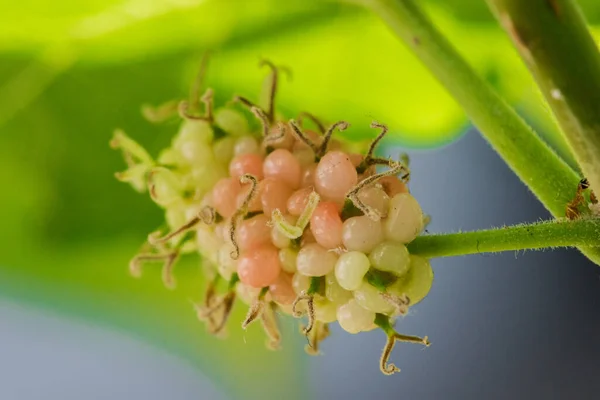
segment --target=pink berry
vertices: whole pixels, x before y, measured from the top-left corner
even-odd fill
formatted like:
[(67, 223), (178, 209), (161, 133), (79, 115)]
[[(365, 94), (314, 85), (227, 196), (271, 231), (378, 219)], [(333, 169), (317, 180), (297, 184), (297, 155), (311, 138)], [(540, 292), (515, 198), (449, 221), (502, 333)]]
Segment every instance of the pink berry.
[(304, 275), (311, 276), (324, 276), (333, 270), (338, 258), (337, 254), (328, 250), (316, 243), (311, 243), (301, 248), (298, 254), (296, 262), (297, 262), (297, 271)]
[(233, 158), (229, 165), (229, 170), (230, 176), (234, 178), (238, 178), (245, 174), (251, 174), (259, 180), (263, 179), (263, 172), (262, 167), (263, 161), (261, 156), (257, 154), (251, 153), (239, 155)]
[(296, 191), (288, 198), (287, 203), (287, 209), (290, 215), (298, 216), (302, 213), (306, 206), (308, 202), (308, 197), (313, 191), (313, 187), (306, 187)]
[(280, 304), (285, 305), (292, 304), (296, 297), (296, 294), (292, 285), (292, 275), (282, 271), (279, 275), (276, 281), (269, 287), (273, 300)]
[(266, 245), (257, 247), (242, 253), (238, 261), (238, 274), (241, 282), (246, 285), (256, 288), (260, 288), (268, 286), (276, 282), (281, 270), (278, 254), (278, 250), (273, 245)]
[(382, 178), (378, 181), (382, 186), (387, 195), (391, 198), (400, 193), (409, 193), (408, 189), (405, 183), (398, 178), (394, 176), (387, 176)]
[(348, 155), (339, 151), (330, 151), (321, 159), (317, 167), (315, 177), (315, 186), (318, 193), (326, 199), (339, 203), (343, 202), (348, 191), (356, 185), (358, 180), (357, 172)]
[(328, 202), (320, 202), (313, 213), (310, 222), (310, 229), (314, 236), (317, 243), (327, 249), (331, 249), (339, 247), (342, 245), (342, 235), (343, 223), (338, 211), (340, 209), (336, 203)]
[(277, 149), (268, 155), (265, 159), (263, 166), (263, 173), (266, 178), (275, 178), (281, 180), (293, 189), (297, 189), (300, 185), (301, 179), (301, 167), (299, 161), (294, 157), (292, 153), (284, 149)]
[(363, 216), (352, 217), (343, 222), (342, 238), (343, 243), (347, 250), (352, 251), (359, 251), (364, 253), (368, 253), (380, 243), (384, 240), (384, 233), (381, 221), (373, 221), (368, 217), (363, 215)]
[(263, 212), (270, 217), (273, 210), (278, 209), (283, 212), (285, 212), (287, 205), (287, 201), (293, 192), (293, 190), (282, 180), (271, 178), (267, 178), (261, 182), (262, 186), (260, 194)]
[(241, 251), (249, 250), (270, 243), (271, 233), (271, 229), (268, 225), (270, 218), (263, 214), (259, 214), (249, 219), (241, 221), (236, 230), (236, 239)]
[(237, 209), (237, 197), (241, 190), (242, 186), (237, 178), (223, 178), (216, 183), (212, 192), (212, 198), (218, 213), (225, 218), (231, 217)]

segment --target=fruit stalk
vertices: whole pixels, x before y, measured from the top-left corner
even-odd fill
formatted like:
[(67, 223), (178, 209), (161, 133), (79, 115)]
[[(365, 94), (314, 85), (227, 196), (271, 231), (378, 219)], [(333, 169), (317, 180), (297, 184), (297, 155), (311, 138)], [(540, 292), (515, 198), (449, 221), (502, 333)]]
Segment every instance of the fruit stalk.
[(408, 245), (409, 253), (426, 257), (443, 257), (492, 252), (527, 250), (533, 250), (552, 247), (563, 247), (586, 246), (597, 244), (600, 237), (600, 220), (596, 218), (583, 218), (576, 220), (570, 220), (564, 219), (547, 221), (530, 224), (521, 224), (513, 226), (468, 232), (420, 236)]
[[(516, 174), (531, 190), (551, 213), (556, 218), (564, 217), (567, 204), (572, 200), (581, 177), (565, 163), (499, 95), (482, 79), (475, 72), (446, 38), (440, 33), (427, 16), (413, 0), (353, 0), (374, 11), (413, 52), (463, 108), (468, 116), (486, 139)], [(600, 247), (580, 247), (583, 253), (600, 266)]]

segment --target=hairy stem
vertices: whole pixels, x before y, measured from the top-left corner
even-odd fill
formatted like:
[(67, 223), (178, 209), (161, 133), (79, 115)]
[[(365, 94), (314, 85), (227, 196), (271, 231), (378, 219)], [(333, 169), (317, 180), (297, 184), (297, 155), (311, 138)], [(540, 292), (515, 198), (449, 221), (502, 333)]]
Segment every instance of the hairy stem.
[(584, 174), (596, 192), (600, 192), (600, 53), (597, 46), (589, 32), (582, 14), (573, 0), (487, 0), (490, 7), (514, 43), (552, 109), (563, 132)]
[(409, 251), (413, 254), (429, 257), (446, 257), (480, 253), (537, 249), (552, 247), (596, 246), (600, 238), (600, 218), (586, 218), (585, 219), (571, 220), (564, 219), (547, 221), (531, 224), (524, 224), (486, 230), (424, 236), (420, 236), (408, 245)]
[[(574, 197), (580, 177), (545, 143), (536, 134), (512, 108), (482, 79), (474, 71), (440, 32), (435, 28), (430, 20), (413, 0), (353, 0), (370, 8), (384, 20), (398, 37), (406, 44), (463, 108), (482, 134), (509, 166), (556, 218), (564, 217), (567, 205)], [(593, 261), (600, 266), (600, 248), (581, 247), (580, 249)]]

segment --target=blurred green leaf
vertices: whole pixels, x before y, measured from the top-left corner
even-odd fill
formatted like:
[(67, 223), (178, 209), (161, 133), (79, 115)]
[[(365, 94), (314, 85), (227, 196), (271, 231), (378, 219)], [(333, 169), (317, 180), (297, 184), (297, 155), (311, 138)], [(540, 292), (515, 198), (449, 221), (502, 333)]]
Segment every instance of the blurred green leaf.
[[(196, 257), (189, 257), (180, 263), (177, 270), (178, 288), (172, 292), (162, 287), (159, 268), (146, 268), (142, 280), (132, 279), (120, 265), (127, 265), (129, 252), (139, 245), (135, 239), (121, 235), (117, 241), (100, 241), (80, 246), (59, 246), (44, 251), (34, 247), (27, 261), (36, 265), (0, 269), (0, 290), (3, 296), (13, 297), (47, 310), (58, 310), (68, 315), (76, 315), (93, 325), (108, 325), (169, 351), (199, 368), (232, 398), (254, 399), (271, 398), (304, 399), (309, 389), (304, 385), (306, 372), (301, 354), (304, 342), (289, 319), (282, 324), (285, 345), (281, 351), (273, 352), (265, 349), (266, 338), (258, 322), (242, 332), (241, 325), (246, 310), (239, 303), (232, 315), (227, 339), (221, 341), (205, 332), (204, 325), (197, 321), (190, 300), (198, 301), (202, 299), (204, 281)], [(272, 384), (275, 378), (278, 384)]]
[[(295, 0), (283, 2), (275, 0), (187, 0), (65, 1), (50, 3), (39, 0), (0, 3), (0, 181), (4, 182), (0, 203), (0, 289), (3, 294), (94, 321), (119, 327), (192, 360), (238, 397), (289, 398), (291, 394), (304, 394), (300, 335), (287, 335), (284, 353), (268, 354), (255, 327), (244, 337), (237, 325), (242, 310), (233, 318), (231, 339), (222, 342), (206, 336), (187, 299), (201, 296), (202, 279), (192, 259), (177, 272), (181, 288), (171, 293), (162, 288), (157, 271), (150, 269), (140, 282), (127, 275), (127, 262), (150, 231), (161, 223), (161, 213), (148, 199), (115, 180), (112, 174), (124, 167), (119, 155), (107, 147), (112, 130), (118, 126), (155, 153), (169, 141), (177, 125), (151, 126), (140, 117), (139, 105), (184, 97), (195, 72), (201, 52), (208, 48), (215, 50), (207, 78), (222, 103), (237, 92), (256, 100), (266, 71), (258, 68), (259, 58), (266, 57), (293, 70), (293, 81), (282, 81), (278, 104), (287, 117), (307, 110), (331, 122), (346, 118), (352, 125), (347, 134), (354, 140), (366, 140), (376, 133), (367, 128), (373, 118), (390, 125), (394, 141), (407, 147), (429, 148), (449, 143), (461, 135), (468, 123), (462, 111), (447, 93), (375, 17), (358, 8), (334, 2)], [(429, 1), (436, 22), (477, 70), (528, 117), (566, 157), (570, 157), (544, 103), (508, 39), (492, 19), (482, 2), (473, 0)], [(600, 3), (590, 0), (582, 2), (593, 21), (600, 21)], [(268, 386), (263, 378), (275, 376), (284, 384)], [(297, 323), (286, 319), (286, 328)]]

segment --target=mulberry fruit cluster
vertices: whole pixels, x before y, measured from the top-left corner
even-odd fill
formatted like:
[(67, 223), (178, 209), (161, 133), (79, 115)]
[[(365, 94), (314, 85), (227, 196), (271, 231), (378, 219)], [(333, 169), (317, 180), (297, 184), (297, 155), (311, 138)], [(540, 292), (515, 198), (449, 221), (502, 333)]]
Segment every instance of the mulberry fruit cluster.
[[(232, 103), (214, 110), (212, 89), (200, 96), (197, 82), (188, 101), (172, 102), (156, 109), (146, 108), (144, 113), (151, 121), (159, 121), (178, 113), (183, 120), (169, 147), (154, 158), (120, 130), (115, 133), (110, 145), (123, 151), (128, 168), (115, 176), (140, 191), (148, 191), (152, 200), (165, 210), (164, 228), (150, 234), (141, 252), (131, 260), (130, 271), (133, 276), (141, 277), (141, 266), (147, 262), (163, 262), (163, 283), (170, 288), (175, 286), (172, 270), (180, 254), (198, 252), (209, 284), (202, 302), (194, 305), (197, 315), (211, 333), (222, 334), (236, 299), (246, 303), (249, 309), (242, 327), (259, 320), (268, 336), (268, 347), (279, 348), (281, 339), (277, 324), (279, 313), (308, 318), (302, 331), (308, 338), (307, 352), (319, 353), (319, 344), (329, 333), (328, 324), (336, 322), (346, 331), (353, 334), (381, 327), (388, 337), (381, 360), (381, 370), (388, 375), (399, 370), (387, 361), (395, 342), (404, 341), (429, 345), (427, 338), (403, 335), (394, 330), (393, 323), (428, 294), (433, 280), (432, 270), (428, 260), (409, 253), (406, 246), (422, 232), (427, 219), (407, 186), (410, 174), (406, 162), (375, 157), (376, 147), (388, 130), (384, 124), (373, 123), (374, 139), (363, 154), (356, 152), (355, 145), (342, 141), (343, 133), (350, 125), (340, 120), (328, 127), (311, 114), (303, 113), (296, 119), (285, 120), (274, 112), (278, 70), (272, 63), (264, 62), (272, 70), (266, 81), (268, 105), (262, 108), (244, 97), (236, 96)], [(251, 130), (251, 114), (260, 128)]]

